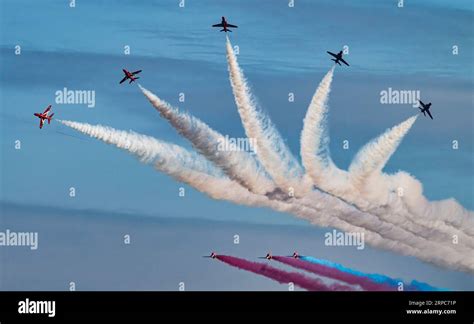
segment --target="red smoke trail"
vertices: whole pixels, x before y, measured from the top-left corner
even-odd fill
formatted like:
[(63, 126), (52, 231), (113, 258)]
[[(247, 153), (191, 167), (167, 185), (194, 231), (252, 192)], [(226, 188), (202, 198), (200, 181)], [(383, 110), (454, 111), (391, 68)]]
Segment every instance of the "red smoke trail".
[(310, 278), (302, 274), (295, 272), (289, 272), (275, 268), (265, 263), (253, 262), (243, 259), (231, 256), (223, 255), (217, 255), (216, 258), (221, 261), (235, 267), (261, 275), (274, 280), (280, 283), (289, 283), (291, 282), (295, 285), (310, 291), (336, 291), (341, 290), (346, 291), (353, 290), (352, 288), (346, 285), (337, 284), (327, 285), (320, 280), (315, 278)]
[(292, 257), (280, 256), (273, 256), (272, 258), (279, 262), (286, 264), (295, 268), (301, 269), (315, 274), (346, 282), (347, 283), (353, 285), (358, 285), (365, 290), (374, 291), (385, 291), (394, 290), (392, 286), (377, 283), (367, 278), (357, 276), (326, 266), (296, 259)]

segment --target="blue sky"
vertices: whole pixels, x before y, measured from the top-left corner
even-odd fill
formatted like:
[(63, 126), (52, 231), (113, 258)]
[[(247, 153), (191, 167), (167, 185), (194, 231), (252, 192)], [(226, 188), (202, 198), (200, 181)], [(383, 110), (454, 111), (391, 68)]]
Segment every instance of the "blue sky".
[[(1, 156), (0, 197), (2, 204), (39, 205), (66, 210), (89, 209), (111, 213), (124, 211), (140, 215), (189, 219), (212, 219), (222, 221), (312, 227), (290, 216), (262, 209), (254, 209), (212, 200), (188, 187), (185, 198), (178, 197), (178, 188), (183, 185), (139, 163), (132, 157), (114, 148), (81, 136), (53, 122), (40, 132), (33, 114), (52, 102), (57, 118), (108, 125), (120, 129), (129, 129), (190, 147), (157, 114), (134, 85), (118, 85), (122, 68), (143, 69), (141, 83), (160, 96), (197, 116), (221, 132), (235, 137), (244, 136), (228, 81), (223, 34), (208, 27), (224, 16), (240, 27), (230, 37), (240, 49), (239, 60), (262, 106), (271, 117), (295, 154), (299, 152), (299, 138), (304, 114), (315, 88), (331, 64), (325, 50), (336, 51), (348, 44), (350, 68), (337, 69), (330, 98), (330, 120), (331, 150), (337, 165), (346, 167), (359, 147), (384, 130), (416, 112), (410, 105), (380, 105), (380, 91), (388, 88), (421, 90), (423, 97), (432, 102), (435, 120), (419, 119), (387, 166), (386, 171), (407, 170), (423, 183), (426, 196), (432, 199), (454, 198), (469, 209), (474, 209), (473, 102), (473, 1), (405, 1), (405, 8), (397, 8), (396, 1), (296, 1), (295, 8), (288, 8), (286, 1), (187, 1), (186, 8), (180, 8), (177, 1), (77, 1), (76, 8), (69, 8), (67, 1), (2, 1), (0, 22), (1, 98), (0, 126)], [(88, 108), (83, 105), (55, 105), (55, 91), (65, 88), (96, 90), (96, 108)], [(459, 140), (460, 150), (451, 151), (451, 140)], [(178, 92), (186, 92), (186, 103), (178, 103)], [(342, 150), (341, 141), (350, 139), (350, 150)], [(122, 55), (124, 45), (131, 45), (131, 56)], [(67, 193), (71, 186), (76, 188), (77, 196), (71, 199)], [(22, 55), (14, 56), (14, 45), (22, 46)], [(295, 92), (295, 103), (287, 101), (287, 92)], [(22, 150), (14, 150), (14, 140), (21, 140)], [(459, 55), (452, 55), (452, 45), (459, 45)]]

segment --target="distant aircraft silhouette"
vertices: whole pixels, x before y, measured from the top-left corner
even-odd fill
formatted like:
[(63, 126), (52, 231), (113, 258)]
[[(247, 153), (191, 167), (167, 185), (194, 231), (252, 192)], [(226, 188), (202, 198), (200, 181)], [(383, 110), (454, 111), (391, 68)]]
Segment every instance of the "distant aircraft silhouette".
[(221, 23), (213, 25), (211, 26), (214, 27), (221, 27), (223, 28), (219, 31), (229, 32), (231, 32), (233, 31), (228, 28), (238, 28), (238, 26), (230, 24), (226, 21), (225, 17), (222, 17)]
[(421, 106), (418, 107), (425, 117), (426, 117), (426, 112), (433, 121), (433, 117), (430, 112), (431, 103), (425, 104), (420, 100), (419, 101), (419, 102)]
[(349, 66), (349, 64), (342, 58), (343, 52), (343, 51), (338, 52), (340, 53), (335, 54), (331, 52), (328, 51), (326, 52), (335, 58), (330, 60), (332, 60), (337, 64), (341, 65), (340, 62), (342, 62), (346, 65)]

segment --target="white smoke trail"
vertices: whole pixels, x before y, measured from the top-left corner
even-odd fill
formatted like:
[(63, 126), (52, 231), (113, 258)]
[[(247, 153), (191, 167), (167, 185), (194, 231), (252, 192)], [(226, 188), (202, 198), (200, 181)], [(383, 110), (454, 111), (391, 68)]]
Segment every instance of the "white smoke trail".
[(329, 148), (329, 138), (327, 124), (327, 116), (328, 114), (327, 103), (334, 72), (334, 66), (323, 78), (313, 96), (304, 119), (304, 123), (300, 141), (301, 145), (300, 150), (303, 166), (315, 185), (325, 190), (329, 189), (324, 186), (330, 182), (332, 187), (340, 188), (347, 183), (347, 172), (337, 168), (330, 157)]
[(108, 126), (96, 125), (90, 125), (90, 124), (64, 120), (56, 120), (69, 127), (89, 136), (100, 140), (104, 142), (125, 150), (139, 158), (141, 162), (148, 164), (156, 162), (173, 164), (171, 162), (179, 161), (176, 167), (192, 169), (197, 172), (209, 174), (216, 177), (222, 176), (222, 172), (199, 155), (193, 154), (180, 146), (157, 140), (157, 139), (130, 131), (117, 130)]
[[(284, 164), (280, 163), (281, 155), (272, 145), (279, 145), (284, 142), (279, 140), (279, 135), (275, 136), (265, 137), (265, 128), (261, 125), (267, 125), (268, 119), (266, 116), (261, 116), (256, 108), (251, 96), (242, 72), (239, 67), (236, 58), (229, 40), (227, 38), (227, 58), (229, 66), (230, 79), (239, 113), (248, 137), (256, 138), (259, 142), (259, 158), (267, 171), (278, 185), (283, 188), (290, 186), (298, 188), (302, 193), (307, 194), (309, 191), (306, 181), (299, 181), (304, 182), (303, 186), (292, 183), (285, 174), (285, 168)], [(454, 250), (439, 244), (432, 243), (425, 239), (419, 238), (415, 235), (402, 229), (399, 229), (385, 232), (392, 237), (401, 237), (408, 240), (413, 244), (417, 244), (425, 249), (434, 248), (442, 250), (452, 254), (454, 259), (458, 259), (460, 263), (464, 262), (462, 259), (464, 255), (460, 255)], [(329, 190), (322, 186), (323, 190), (331, 192), (331, 189), (339, 189), (341, 184), (348, 183), (347, 178), (347, 173), (338, 170), (328, 158), (331, 163), (329, 164), (331, 172), (326, 172), (329, 176), (325, 177), (324, 185), (330, 184)], [(372, 227), (394, 226), (387, 222), (379, 221), (379, 223)], [(283, 160), (286, 160), (287, 155), (283, 154)], [(299, 176), (300, 179), (306, 180), (308, 178)], [(274, 130), (273, 126), (270, 122), (270, 129)], [(397, 235), (392, 233), (397, 231)], [(417, 227), (412, 224), (411, 227)]]
[[(235, 203), (253, 206), (264, 206), (285, 212), (294, 212), (306, 219), (321, 226), (336, 226), (352, 231), (363, 231), (363, 229), (355, 227), (341, 221), (337, 218), (325, 216), (315, 217), (315, 210), (304, 206), (271, 200), (265, 196), (252, 194), (236, 183), (227, 178), (223, 177), (221, 172), (201, 156), (191, 152), (179, 146), (161, 141), (154, 138), (129, 131), (123, 131), (104, 126), (69, 121), (57, 120), (61, 123), (82, 133), (127, 151), (135, 156), (141, 161), (147, 164), (153, 164), (159, 170), (173, 177), (179, 181), (186, 183), (207, 194), (214, 199), (225, 199)], [(376, 238), (381, 239), (378, 234), (368, 232)]]
[[(206, 157), (214, 162), (225, 171), (230, 169), (230, 172), (225, 172), (232, 178), (239, 179), (243, 176), (250, 180), (245, 182), (237, 181), (247, 187), (247, 184), (252, 183), (253, 175), (257, 173), (256, 168), (253, 164), (249, 169), (243, 164), (239, 166), (238, 161), (248, 161), (248, 157), (238, 154), (244, 152), (238, 152), (234, 155), (226, 153), (215, 155), (220, 152), (216, 148), (218, 142), (222, 140), (223, 136), (214, 131), (201, 121), (187, 114), (178, 111), (149, 91), (141, 87), (142, 91), (152, 104), (178, 131), (181, 134), (190, 140)], [(384, 224), (380, 222), (368, 221), (364, 221), (366, 218), (360, 218), (360, 225), (363, 225), (365, 229), (383, 230)], [(251, 187), (253, 192), (262, 193), (267, 193), (270, 189), (270, 185), (266, 186), (264, 191), (259, 192), (255, 190), (256, 186), (262, 182), (257, 176), (258, 182)], [(310, 208), (314, 208), (314, 202), (305, 200), (303, 201), (295, 201), (295, 203), (303, 203)], [(411, 243), (421, 245), (420, 240), (412, 240), (408, 239)], [(407, 240), (407, 233), (400, 234)]]
[(294, 157), (288, 148), (270, 120), (263, 112), (257, 109), (255, 101), (251, 94), (243, 73), (238, 64), (236, 57), (229, 39), (227, 38), (226, 45), (227, 57), (230, 80), (235, 100), (247, 137), (253, 139), (257, 142), (257, 156), (267, 171), (279, 187), (285, 192), (290, 192), (294, 191), (295, 196), (300, 197), (311, 190), (312, 186), (310, 180), (304, 176), (303, 172), (298, 162)]
[(391, 128), (375, 139), (371, 141), (359, 150), (352, 162), (349, 168), (350, 178), (351, 182), (359, 189), (362, 182), (374, 173), (381, 173), (382, 169), (388, 161), (391, 156), (397, 149), (401, 141), (414, 124), (418, 116), (418, 114), (409, 118), (403, 122)]
[(183, 136), (191, 142), (198, 152), (202, 154), (225, 172), (229, 177), (255, 193), (262, 194), (273, 192), (276, 188), (275, 184), (268, 178), (265, 172), (254, 158), (248, 152), (229, 149), (230, 145), (226, 137), (211, 128), (206, 124), (197, 118), (186, 113), (180, 111), (158, 97), (148, 90), (140, 86), (143, 93), (159, 113)]
[[(422, 215), (422, 219), (425, 219), (430, 222), (441, 225), (448, 224), (452, 227), (469, 235), (470, 246), (473, 247), (472, 238), (474, 235), (474, 213), (466, 209), (462, 206), (453, 198), (436, 201), (429, 201), (422, 195), (422, 186), (420, 182), (414, 179), (411, 180), (418, 182), (419, 186), (413, 186), (418, 193), (418, 195), (411, 197), (404, 197), (403, 201), (406, 205), (407, 209), (410, 211), (414, 218), (418, 215)], [(459, 237), (460, 245), (468, 239), (464, 237)]]
[[(334, 214), (334, 216), (353, 225), (378, 233), (384, 238), (399, 242), (403, 242), (417, 248), (428, 255), (436, 254), (440, 254), (447, 259), (447, 261), (452, 263), (466, 266), (472, 268), (474, 267), (474, 260), (468, 257), (472, 250), (461, 245), (452, 244), (452, 238), (450, 237), (441, 242), (437, 242), (418, 235), (402, 226), (404, 224), (395, 224), (389, 220), (393, 216), (393, 212), (388, 212), (389, 217), (380, 217), (384, 210), (379, 210), (373, 214), (369, 212), (362, 212), (358, 210), (357, 217), (349, 215), (349, 212), (335, 213), (336, 210), (342, 211), (348, 206), (341, 201), (334, 201), (331, 196), (325, 195), (322, 197), (320, 196), (316, 198), (324, 204), (324, 210), (331, 210)], [(314, 199), (309, 197), (304, 199)], [(340, 202), (339, 206), (336, 202)], [(434, 236), (436, 233), (432, 233)], [(322, 198), (327, 197), (327, 199)]]
[(261, 201), (266, 199), (265, 195), (261, 197), (252, 194), (243, 187), (223, 176), (222, 172), (200, 155), (189, 151), (177, 145), (158, 140), (152, 137), (139, 134), (129, 131), (117, 130), (109, 127), (69, 121), (57, 120), (61, 123), (82, 133), (127, 151), (135, 156), (142, 162), (153, 165), (159, 170), (169, 175), (179, 181), (184, 182), (215, 199), (224, 200), (229, 200), (235, 203), (253, 206), (262, 204)]
[[(367, 210), (385, 205), (392, 198), (390, 193), (396, 193), (398, 188), (394, 188), (387, 182), (380, 184), (374, 183), (374, 179), (381, 179), (380, 175), (384, 166), (415, 122), (417, 117), (413, 116), (398, 125), (388, 130), (374, 140), (364, 146), (358, 153), (351, 164), (348, 172), (339, 169), (332, 163), (331, 172), (325, 172), (332, 177), (323, 176), (315, 179), (311, 174), (313, 181), (318, 180), (317, 185), (323, 189), (347, 201), (355, 204), (360, 208)], [(327, 129), (327, 124), (324, 118), (317, 126), (318, 128)], [(370, 192), (366, 193), (367, 190), (376, 190), (380, 195), (372, 195)], [(328, 154), (329, 150), (322, 148), (314, 154), (318, 155), (320, 151)], [(327, 145), (328, 140), (320, 141), (322, 146)], [(323, 159), (330, 160), (330, 157), (324, 155)], [(308, 141), (304, 141), (301, 146), (306, 145)], [(332, 181), (334, 176), (338, 181)], [(315, 158), (316, 162), (322, 158)], [(369, 183), (374, 187), (369, 187)]]
[[(301, 154), (304, 167), (316, 186), (349, 202), (366, 211), (374, 211), (369, 209), (369, 203), (360, 197), (361, 188), (355, 188), (351, 180), (356, 177), (356, 174), (360, 174), (360, 179), (367, 179), (370, 171), (361, 168), (353, 170), (349, 173), (337, 168), (330, 157), (329, 148), (329, 139), (327, 123), (327, 117), (328, 113), (327, 104), (331, 84), (333, 76), (334, 68), (331, 68), (329, 72), (323, 78), (313, 96), (304, 120), (304, 126), (301, 135)], [(393, 128), (384, 138), (385, 142), (390, 142), (390, 146), (393, 151), (414, 122), (417, 117), (413, 117), (400, 125)], [(365, 160), (360, 163), (362, 165), (370, 164), (373, 170), (381, 169), (386, 161), (384, 158), (388, 152), (380, 152), (378, 159), (374, 156), (360, 155), (359, 159), (365, 156)], [(417, 224), (407, 223), (405, 221), (401, 223), (405, 229), (417, 234), (423, 233), (425, 238), (433, 236), (433, 231)], [(444, 243), (447, 239), (447, 235), (440, 234)], [(393, 221), (393, 219), (385, 218), (386, 221)], [(374, 155), (380, 151), (375, 149)], [(395, 223), (400, 226), (400, 221)], [(382, 205), (380, 203), (375, 206)]]
[[(179, 112), (168, 104), (158, 98), (146, 89), (141, 89), (156, 109), (175, 126), (176, 129), (193, 143), (197, 147), (201, 148), (200, 152), (205, 152), (205, 156), (212, 160), (215, 158), (217, 139), (215, 139), (220, 137), (206, 125), (193, 117)], [(256, 172), (249, 170), (234, 163), (230, 165), (233, 167), (231, 174), (237, 179), (243, 174), (250, 176)], [(374, 228), (377, 230), (383, 230), (384, 224), (380, 222), (368, 221), (364, 221), (368, 217), (360, 218), (360, 224), (365, 226), (366, 229)], [(402, 232), (401, 236), (406, 240), (413, 241), (413, 244), (424, 246), (422, 242), (413, 237), (407, 238), (407, 234)], [(229, 165), (228, 160), (233, 158), (224, 154), (220, 159), (218, 165)], [(310, 208), (314, 208), (314, 203), (309, 201), (305, 201), (306, 206)], [(391, 232), (390, 235), (394, 237), (396, 238)], [(294, 203), (302, 203), (297, 201)]]
[(235, 182), (225, 177), (203, 158), (178, 146), (160, 141), (150, 137), (130, 132), (119, 131), (108, 127), (91, 125), (67, 121), (60, 122), (83, 133), (96, 138), (125, 150), (137, 156), (141, 161), (154, 164), (157, 169), (173, 177), (179, 181), (184, 182), (215, 199), (225, 199), (235, 203), (253, 206), (269, 207), (278, 211), (291, 213), (320, 226), (333, 226), (349, 232), (360, 231), (367, 233), (366, 240), (368, 244), (398, 252), (407, 255), (412, 255), (428, 262), (449, 267), (457, 267), (463, 270), (472, 271), (472, 265), (450, 258), (444, 258), (438, 253), (428, 253), (417, 248), (413, 248), (401, 242), (392, 241), (372, 232), (350, 224), (345, 221), (341, 220), (342, 216), (347, 219), (361, 219), (363, 214), (355, 209), (351, 210), (340, 201), (324, 213), (315, 213), (315, 210), (298, 204), (282, 202), (268, 199), (266, 196), (253, 194)]
[[(417, 117), (412, 117), (384, 133), (364, 146), (358, 153), (351, 165), (350, 174), (352, 182), (356, 188), (355, 192), (365, 192), (365, 197), (369, 197), (372, 205), (380, 206), (389, 204), (392, 209), (404, 214), (413, 222), (434, 229), (448, 233), (452, 240), (453, 235), (458, 235), (460, 243), (474, 248), (474, 214), (464, 208), (453, 199), (430, 202), (423, 195), (422, 184), (412, 176), (405, 172), (399, 172), (393, 175), (384, 175), (381, 171), (395, 150), (401, 140)], [(385, 194), (388, 192), (394, 193), (391, 195)]]
[[(387, 199), (391, 199), (390, 205), (394, 211), (404, 215), (412, 222), (437, 231), (438, 233), (442, 231), (449, 234), (443, 236), (443, 241), (452, 240), (453, 235), (458, 235), (461, 245), (465, 244), (474, 248), (474, 220), (473, 213), (468, 211), (453, 200), (449, 200), (442, 202), (429, 202), (423, 195), (421, 182), (404, 172), (399, 172), (391, 176), (382, 174), (382, 169), (396, 150), (399, 144), (416, 120), (417, 116), (413, 116), (396, 126), (388, 130), (361, 148), (354, 159), (349, 169), (351, 182), (356, 188), (354, 192), (364, 192), (370, 199), (371, 204), (377, 206), (389, 204)], [(398, 193), (396, 195), (387, 195), (386, 192)], [(440, 236), (431, 233), (431, 237), (435, 238)], [(387, 190), (379, 190), (383, 187)]]
[[(454, 249), (448, 245), (435, 244), (421, 238), (413, 240), (413, 234), (407, 232), (391, 224), (383, 222), (373, 215), (362, 212), (354, 208), (351, 213), (347, 209), (347, 205), (341, 201), (337, 201), (341, 204), (327, 204), (325, 200), (320, 200), (324, 206), (320, 214), (325, 214), (330, 213), (332, 223), (325, 225), (320, 224), (320, 218), (317, 223), (310, 218), (311, 223), (321, 226), (331, 226), (342, 230), (349, 233), (354, 232), (355, 228), (366, 235), (368, 244), (376, 247), (390, 250), (408, 256), (414, 256), (424, 261), (431, 263), (472, 273), (474, 272), (474, 261), (469, 256), (469, 252), (463, 249)], [(299, 206), (306, 208), (303, 204)], [(304, 199), (314, 199), (309, 197)]]
[[(327, 132), (327, 98), (329, 94), (333, 69), (331, 69), (321, 82), (314, 95), (305, 118), (301, 139), (301, 152), (303, 163), (314, 184), (326, 191), (337, 196), (350, 203), (354, 203), (361, 210), (376, 214), (386, 221), (393, 223), (426, 238), (434, 238), (441, 242), (448, 242), (452, 240), (453, 235), (459, 235), (463, 244), (470, 247), (474, 246), (474, 241), (461, 230), (437, 220), (434, 222), (430, 219), (426, 220), (409, 212), (406, 206), (402, 209), (397, 195), (400, 188), (395, 176), (382, 176), (381, 170), (394, 152), (403, 138), (416, 120), (416, 116), (411, 117), (400, 124), (387, 131), (375, 140), (364, 146), (357, 155), (350, 167), (348, 172), (338, 169), (331, 160), (328, 147), (329, 139)], [(469, 217), (456, 217), (459, 223), (467, 224)], [(451, 204), (462, 216), (469, 213)], [(472, 226), (464, 226), (464, 230), (469, 233)], [(411, 204), (411, 210), (420, 205)], [(453, 217), (449, 216), (443, 217), (449, 217), (452, 222)]]
[[(257, 154), (268, 172), (279, 186), (283, 189), (291, 187), (296, 188), (295, 195), (297, 198), (301, 198), (311, 193), (311, 185), (308, 181), (308, 177), (301, 177), (301, 170), (291, 154), (267, 117), (262, 115), (256, 108), (242, 72), (239, 67), (236, 58), (229, 40), (227, 40), (227, 55), (229, 67), (230, 78), (236, 102), (247, 136), (255, 138), (259, 144)], [(360, 218), (362, 224), (366, 226), (365, 229), (374, 228), (381, 228), (380, 222), (375, 226), (370, 222), (363, 222), (364, 218)], [(314, 208), (314, 201), (308, 200), (295, 200), (299, 203), (303, 203), (307, 207)], [(293, 167), (297, 169), (288, 176), (287, 170)], [(329, 74), (332, 76), (332, 69)], [(333, 201), (338, 199), (332, 198)]]

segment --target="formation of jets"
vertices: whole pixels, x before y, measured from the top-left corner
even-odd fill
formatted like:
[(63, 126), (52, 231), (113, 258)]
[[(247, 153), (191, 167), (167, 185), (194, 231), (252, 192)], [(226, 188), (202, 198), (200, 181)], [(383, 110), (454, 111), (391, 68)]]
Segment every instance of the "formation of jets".
[[(34, 116), (38, 117), (40, 120), (39, 128), (42, 129), (46, 119), (50, 125), (52, 118), (54, 114), (49, 115), (51, 108), (50, 104), (43, 113), (34, 113)], [(123, 79), (118, 83), (121, 84), (127, 80), (129, 80), (129, 85), (141, 77), (135, 76), (143, 71), (141, 70), (131, 72), (126, 69), (122, 69), (124, 74)], [(237, 28), (239, 26), (228, 23), (223, 15), (220, 23), (211, 26), (214, 27), (221, 28), (220, 32), (232, 32), (231, 28)], [(334, 58), (330, 59), (337, 64), (341, 66), (341, 62), (348, 66), (350, 65), (343, 58), (343, 52), (342, 50), (336, 54), (329, 51), (326, 52)], [(418, 107), (425, 117), (428, 113), (428, 115), (432, 120), (433, 117), (430, 111), (431, 103), (425, 104), (419, 99), (420, 106)], [(271, 259), (271, 255), (270, 253), (264, 258)], [(215, 258), (215, 252), (208, 257)]]
[[(257, 257), (260, 259), (265, 259), (269, 260), (273, 259), (273, 254), (272, 256), (271, 252), (267, 252), (266, 256)], [(211, 254), (206, 256), (203, 256), (203, 258), (210, 258), (214, 259), (218, 256), (217, 255), (215, 252), (211, 252)], [(300, 257), (300, 255), (295, 251), (291, 256), (289, 255), (286, 257), (292, 257), (296, 259)]]

